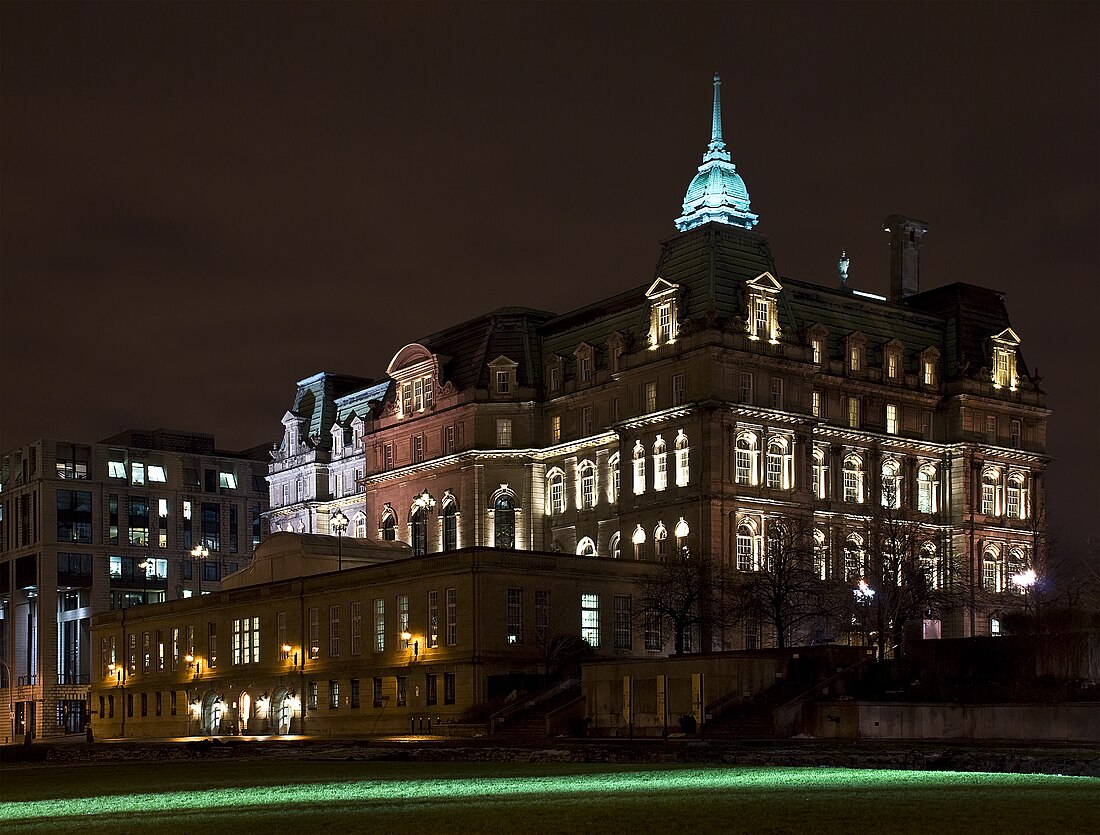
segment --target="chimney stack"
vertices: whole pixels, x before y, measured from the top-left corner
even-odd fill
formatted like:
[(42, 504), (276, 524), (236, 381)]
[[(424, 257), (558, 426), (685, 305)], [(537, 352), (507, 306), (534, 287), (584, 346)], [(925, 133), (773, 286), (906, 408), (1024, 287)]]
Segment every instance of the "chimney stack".
[(883, 229), (890, 234), (891, 259), (890, 264), (890, 301), (899, 301), (920, 291), (919, 275), (920, 271), (920, 248), (923, 236), (929, 229), (923, 221), (898, 215), (892, 215), (884, 221)]

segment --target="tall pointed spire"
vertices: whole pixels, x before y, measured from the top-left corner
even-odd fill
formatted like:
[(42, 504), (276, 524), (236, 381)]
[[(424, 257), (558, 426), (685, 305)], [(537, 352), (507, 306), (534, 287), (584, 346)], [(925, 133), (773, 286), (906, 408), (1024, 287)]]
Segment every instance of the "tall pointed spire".
[(717, 72), (713, 77), (713, 97), (711, 139), (702, 158), (702, 163), (687, 190), (682, 206), (683, 214), (675, 222), (681, 232), (712, 221), (750, 229), (757, 224), (758, 216), (752, 212), (748, 192), (732, 161), (723, 139), (720, 92), (721, 81)]

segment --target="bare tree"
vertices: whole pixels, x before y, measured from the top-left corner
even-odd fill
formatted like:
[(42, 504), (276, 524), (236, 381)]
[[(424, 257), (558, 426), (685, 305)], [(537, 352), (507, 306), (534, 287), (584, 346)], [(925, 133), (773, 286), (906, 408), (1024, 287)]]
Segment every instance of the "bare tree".
[(660, 624), (662, 634), (671, 633), (674, 637), (674, 654), (683, 654), (691, 645), (691, 638), (698, 630), (704, 645), (709, 645), (711, 636), (727, 624), (731, 616), (729, 572), (719, 559), (708, 556), (695, 556), (685, 547), (662, 562), (654, 564), (653, 568), (638, 581), (642, 607), (638, 616)]

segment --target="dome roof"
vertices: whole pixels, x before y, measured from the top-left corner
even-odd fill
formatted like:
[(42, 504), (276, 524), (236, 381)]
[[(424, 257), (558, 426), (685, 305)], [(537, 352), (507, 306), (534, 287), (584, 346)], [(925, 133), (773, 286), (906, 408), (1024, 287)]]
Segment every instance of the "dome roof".
[(675, 221), (678, 230), (685, 231), (707, 222), (715, 221), (750, 229), (757, 224), (758, 216), (752, 213), (749, 195), (743, 180), (737, 172), (722, 137), (720, 102), (720, 78), (714, 75), (714, 103), (712, 117), (712, 138), (703, 157), (703, 163), (687, 189), (682, 206), (683, 215)]

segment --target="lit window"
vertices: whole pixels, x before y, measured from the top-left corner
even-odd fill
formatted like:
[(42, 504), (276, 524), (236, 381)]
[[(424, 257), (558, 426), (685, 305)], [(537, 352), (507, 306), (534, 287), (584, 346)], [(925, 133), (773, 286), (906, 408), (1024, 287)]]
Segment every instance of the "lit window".
[(773, 438), (768, 441), (766, 460), (765, 485), (772, 489), (789, 489), (791, 485), (791, 473), (793, 466), (793, 461), (790, 451), (790, 444), (784, 438)]
[(131, 466), (131, 482), (135, 485), (140, 485), (145, 483), (145, 469), (144, 464), (134, 462)]
[(927, 386), (935, 385), (935, 372), (936, 364), (933, 359), (925, 359), (923, 363), (923, 384)]
[(987, 547), (983, 553), (982, 584), (985, 589), (992, 592), (1001, 592), (1005, 590), (1005, 575), (1003, 557), (998, 546), (992, 545)]
[(507, 448), (512, 446), (512, 421), (509, 419), (497, 419), (496, 424), (497, 447)]
[(828, 564), (828, 546), (825, 536), (821, 530), (813, 529), (814, 551), (814, 564), (815, 578), (823, 580), (827, 578)]
[(919, 512), (928, 514), (937, 512), (939, 499), (938, 492), (938, 481), (936, 467), (932, 464), (925, 464), (920, 467), (917, 474), (917, 484), (918, 490), (917, 503)]
[(898, 407), (893, 404), (886, 404), (886, 432), (889, 434), (898, 434)]
[(596, 466), (590, 461), (585, 461), (579, 467), (581, 493), (580, 498), (580, 507), (583, 509), (593, 509), (596, 505)]
[(564, 473), (559, 469), (554, 468), (549, 472), (547, 477), (549, 498), (549, 507), (551, 515), (564, 514), (565, 506)]
[(688, 439), (681, 429), (678, 433), (675, 444), (676, 480), (676, 485), (680, 487), (687, 486), (689, 479), (689, 450)]
[(654, 490), (659, 491), (666, 489), (667, 485), (667, 456), (666, 445), (658, 434), (654, 447), (653, 455), (654, 463)]
[(864, 499), (863, 466), (862, 459), (857, 455), (852, 454), (845, 458), (843, 464), (843, 483), (844, 501), (850, 503), (863, 503)]
[(827, 486), (828, 468), (826, 454), (824, 449), (820, 447), (815, 447), (813, 454), (813, 470), (814, 492), (816, 498), (820, 500), (826, 499), (827, 495)]
[(511, 389), (510, 376), (510, 372), (506, 370), (496, 370), (496, 388), (497, 392), (502, 394), (509, 393)]
[(756, 540), (755, 531), (748, 521), (744, 521), (737, 527), (736, 550), (737, 570), (746, 572), (753, 570), (755, 563), (755, 544)]
[(647, 537), (644, 530), (639, 523), (636, 527), (632, 535), (632, 542), (634, 549), (634, 560), (640, 560), (644, 559), (644, 548)]
[(660, 522), (654, 531), (655, 553), (658, 560), (663, 562), (667, 557), (667, 541), (668, 537), (667, 530), (663, 524)]
[(617, 530), (611, 537), (609, 541), (609, 551), (612, 558), (617, 559), (621, 558), (621, 538), (619, 533)]
[(848, 397), (848, 423), (850, 428), (859, 428), (860, 424), (860, 402), (858, 397)]
[(108, 461), (108, 475), (112, 478), (126, 478), (126, 466), (124, 462), (114, 461)]
[(166, 483), (166, 472), (164, 466), (153, 465), (148, 466), (148, 480), (151, 482)]
[(561, 415), (555, 415), (551, 417), (551, 438), (553, 443), (559, 443), (561, 440)]
[(899, 356), (895, 353), (892, 352), (888, 354), (887, 361), (887, 375), (890, 380), (897, 379), (899, 367)]
[(589, 537), (582, 538), (577, 547), (577, 555), (584, 556), (596, 556), (597, 552), (593, 540)]
[(674, 529), (674, 533), (676, 540), (677, 552), (682, 555), (687, 544), (687, 538), (690, 532), (690, 527), (684, 518), (680, 517)]
[(756, 434), (745, 432), (737, 437), (735, 448), (735, 480), (737, 484), (754, 485), (759, 484), (758, 468), (757, 464), (759, 456)]
[(671, 302), (663, 302), (657, 306), (658, 332), (658, 343), (663, 344), (673, 341), (674, 336), (672, 312), (672, 306)]
[(609, 474), (608, 483), (608, 501), (612, 504), (616, 503), (620, 488), (620, 455), (616, 451), (608, 460), (608, 470)]
[(645, 392), (646, 412), (653, 412), (657, 410), (657, 387), (656, 382), (648, 382), (645, 386)]
[(1001, 515), (1001, 471), (996, 468), (989, 468), (982, 473), (981, 498), (981, 513), (989, 516)]
[(881, 503), (883, 507), (897, 509), (901, 508), (902, 492), (902, 478), (899, 464), (895, 461), (890, 460), (883, 463), (881, 473)]
[(381, 598), (373, 600), (374, 620), (374, 631), (375, 635), (374, 648), (374, 652), (383, 652), (385, 649), (385, 600)]
[(636, 442), (632, 455), (633, 459), (633, 490), (636, 496), (645, 493), (645, 451), (640, 442)]
[(1006, 494), (1007, 498), (1007, 515), (1012, 518), (1024, 519), (1028, 518), (1028, 507), (1024, 476), (1018, 473), (1014, 473), (1009, 476)]
[(937, 553), (935, 545), (931, 543), (926, 543), (922, 546), (920, 555), (921, 569), (929, 588), (936, 589), (940, 587), (942, 583), (941, 570), (940, 562), (937, 557)]
[(851, 534), (846, 538), (844, 550), (844, 568), (845, 580), (850, 583), (855, 582), (863, 577), (863, 566), (864, 560), (863, 539), (857, 534)]
[(581, 638), (593, 648), (600, 648), (600, 594), (588, 593), (581, 595)]
[(1016, 352), (1014, 347), (998, 345), (994, 348), (994, 357), (993, 382), (994, 388), (1007, 388), (1015, 392), (1018, 384), (1016, 372)]
[(754, 308), (753, 336), (757, 338), (765, 338), (769, 336), (769, 304), (767, 299), (755, 299)]
[(811, 340), (812, 354), (812, 361), (816, 364), (821, 364), (824, 356), (824, 341), (820, 338), (815, 338)]
[(219, 472), (219, 484), (221, 488), (230, 489), (237, 489), (238, 484), (236, 474), (225, 472)]
[(821, 408), (822, 402), (821, 391), (812, 391), (812, 414), (816, 417), (823, 417)]
[(853, 372), (859, 372), (862, 367), (862, 348), (858, 345), (853, 344), (849, 346), (849, 369)]

